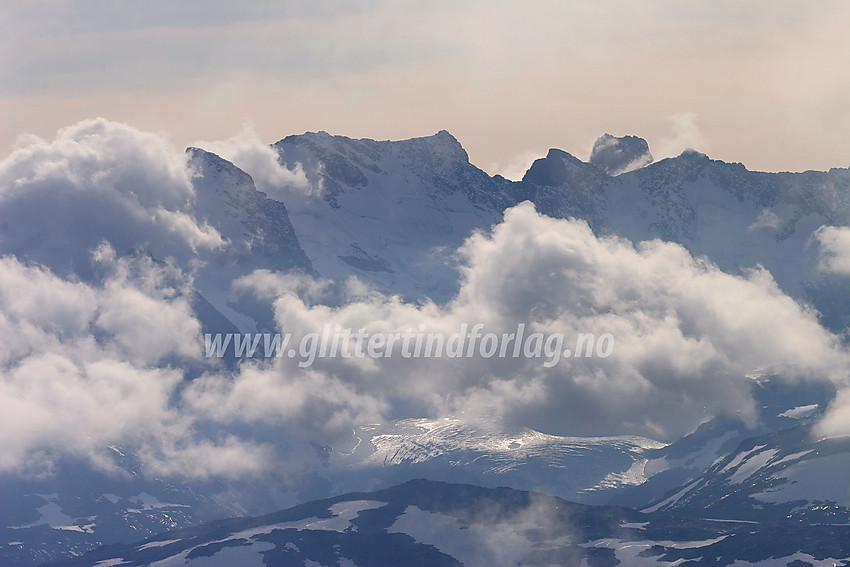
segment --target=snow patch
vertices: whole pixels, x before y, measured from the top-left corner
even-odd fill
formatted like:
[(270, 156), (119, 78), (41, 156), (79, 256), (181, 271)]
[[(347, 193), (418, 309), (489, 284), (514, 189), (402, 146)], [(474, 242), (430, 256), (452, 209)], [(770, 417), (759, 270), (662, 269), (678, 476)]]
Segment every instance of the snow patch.
[(721, 474), (727, 472), (741, 464), (749, 455), (761, 449), (766, 447), (766, 445), (759, 445), (747, 451), (740, 453), (729, 463), (720, 471)]
[(139, 551), (152, 548), (163, 547), (168, 545), (182, 541), (178, 539), (173, 539), (175, 540), (156, 541), (141, 545), (137, 549)]
[(136, 504), (141, 504), (143, 510), (149, 510), (165, 508), (182, 507), (188, 507), (187, 505), (170, 503), (164, 503), (154, 496), (146, 492), (141, 492), (139, 495), (129, 498), (129, 501)]
[(92, 566), (94, 567), (114, 567), (125, 564), (130, 563), (122, 558), (115, 558), (113, 559), (108, 559), (99, 561)]
[(730, 482), (737, 484), (741, 483), (763, 467), (778, 453), (778, 449), (771, 449), (759, 453), (747, 459), (745, 463), (739, 467), (731, 477)]
[(678, 501), (701, 481), (699, 479), (687, 485), (678, 492), (656, 504), (648, 508), (641, 510), (642, 512), (649, 513), (657, 511), (661, 509), (673, 505)]
[(820, 404), (810, 404), (812, 405), (798, 406), (788, 410), (779, 414), (778, 417), (783, 417), (795, 419), (802, 419), (810, 416), (818, 410)]
[(385, 506), (387, 502), (364, 500), (339, 502), (331, 506), (329, 510), (334, 516), (330, 518), (323, 518), (313, 517), (300, 520), (257, 527), (232, 534), (231, 539), (249, 539), (262, 534), (267, 534), (279, 529), (313, 530), (343, 532), (352, 529), (357, 529), (351, 523), (363, 510), (375, 509)]
[(785, 479), (787, 482), (779, 486), (754, 495), (755, 499), (771, 503), (781, 503), (799, 500), (811, 502), (832, 502), (845, 507), (850, 507), (850, 489), (847, 482), (847, 472), (850, 468), (850, 453), (841, 453), (832, 455), (803, 460), (785, 468), (773, 477), (777, 479)]
[(801, 552), (781, 558), (773, 558), (760, 561), (753, 563), (737, 560), (729, 567), (784, 567), (796, 561), (815, 567), (833, 567), (844, 563), (847, 559), (826, 558), (821, 560), (816, 559), (814, 556)]
[(35, 509), (41, 514), (41, 518), (32, 523), (16, 526), (9, 526), (10, 529), (23, 529), (46, 525), (55, 530), (74, 531), (84, 533), (92, 533), (92, 529), (95, 524), (90, 524), (83, 526), (74, 524), (75, 519), (64, 513), (63, 509), (53, 500), (59, 497), (57, 494), (39, 494), (39, 496), (48, 502), (44, 505)]

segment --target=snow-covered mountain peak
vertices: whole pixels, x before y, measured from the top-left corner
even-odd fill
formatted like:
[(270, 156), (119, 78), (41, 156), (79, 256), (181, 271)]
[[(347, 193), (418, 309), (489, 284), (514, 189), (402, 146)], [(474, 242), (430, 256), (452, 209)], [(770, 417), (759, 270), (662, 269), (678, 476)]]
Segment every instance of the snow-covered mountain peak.
[(419, 161), (439, 161), (468, 163), (469, 159), (466, 151), (458, 140), (446, 130), (441, 130), (433, 135), (400, 140), (389, 140), (379, 141), (368, 138), (355, 139), (340, 135), (332, 135), (324, 131), (316, 132), (309, 132), (299, 135), (290, 135), (273, 145), (279, 148), (286, 146), (296, 146), (305, 147), (323, 154), (338, 153), (359, 162), (365, 159), (374, 161), (379, 159), (379, 152), (400, 155), (409, 155), (416, 154)]
[(387, 155), (395, 158), (399, 164), (416, 174), (428, 185), (435, 187), (443, 185), (446, 177), (453, 178), (463, 175), (462, 171), (474, 167), (469, 162), (468, 154), (457, 139), (446, 130), (442, 130), (435, 135), (398, 141), (377, 142), (379, 149)]
[(607, 133), (596, 140), (593, 146), (589, 162), (597, 166), (609, 175), (614, 176), (641, 168), (653, 162), (653, 157), (650, 152), (648, 144), (644, 139), (628, 135), (619, 138)]
[(465, 163), (469, 161), (468, 154), (459, 141), (450, 133), (446, 130), (441, 130), (434, 135), (406, 140), (399, 144), (411, 146), (411, 149), (419, 150), (438, 158), (453, 162), (463, 162)]
[(275, 145), (281, 162), (291, 169), (299, 165), (312, 189), (306, 198), (292, 197), (287, 203), (298, 238), (317, 270), (325, 276), (340, 282), (353, 275), (381, 290), (413, 298), (426, 296), (447, 300), (456, 290), (457, 272), (442, 251), (456, 249), (473, 231), (500, 221), (502, 210), (514, 202), (502, 192), (503, 187), (469, 162), (467, 153), (451, 134), (444, 130), (430, 136), (398, 141), (380, 141), (316, 134), (286, 137)]
[[(230, 162), (213, 153), (197, 148), (187, 148), (188, 164), (193, 174), (192, 183), (195, 195), (194, 212), (198, 221), (208, 224), (216, 230), (227, 244), (220, 249), (203, 257), (204, 263), (196, 280), (196, 291), (209, 303), (209, 307), (225, 317), (242, 330), (249, 331), (254, 328), (254, 322), (243, 314), (230, 309), (230, 283), (235, 279), (256, 269), (284, 270), (297, 269), (312, 273), (313, 269), (296, 236), (286, 207), (283, 203), (269, 198), (257, 189), (251, 176)], [(201, 314), (201, 319), (217, 331), (229, 326), (215, 323), (206, 312)]]
[[(250, 175), (216, 154), (197, 147), (188, 147), (186, 151), (189, 167), (195, 179), (193, 184), (196, 194), (198, 211), (204, 214), (219, 214), (223, 212), (230, 215), (238, 214), (238, 210), (246, 199), (253, 199), (258, 192)], [(225, 198), (226, 209), (222, 211), (218, 209), (221, 198)], [(217, 199), (214, 194), (218, 195)]]
[(679, 157), (683, 159), (687, 159), (699, 162), (708, 161), (716, 161), (710, 159), (708, 155), (692, 148), (687, 148), (682, 151)]

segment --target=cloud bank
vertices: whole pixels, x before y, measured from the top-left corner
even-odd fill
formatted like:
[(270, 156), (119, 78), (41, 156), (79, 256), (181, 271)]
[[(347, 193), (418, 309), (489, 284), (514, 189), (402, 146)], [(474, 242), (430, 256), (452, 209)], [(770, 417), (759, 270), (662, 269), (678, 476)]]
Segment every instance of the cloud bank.
[[(163, 138), (97, 119), (63, 130), (53, 143), (34, 139), (0, 164), (0, 470), (32, 470), (57, 453), (70, 453), (109, 468), (108, 444), (131, 448), (152, 473), (231, 476), (320, 466), (309, 444), (327, 445), (356, 426), (404, 417), (483, 416), (552, 433), (575, 435), (642, 434), (671, 440), (709, 416), (726, 413), (754, 423), (758, 415), (749, 394), (750, 373), (780, 368), (784, 379), (846, 382), (850, 360), (838, 338), (819, 325), (817, 314), (784, 294), (764, 269), (733, 276), (675, 244), (655, 241), (637, 243), (595, 235), (583, 221), (548, 219), (527, 202), (508, 210), (498, 225), (469, 237), (457, 254), (463, 281), (456, 297), (445, 305), (410, 303), (374, 292), (355, 280), (342, 283), (343, 294), (324, 280), (260, 270), (233, 282), (235, 296), (250, 294), (272, 305), (279, 329), (300, 338), (329, 326), (375, 333), (402, 333), (409, 329), (452, 336), (463, 325), (483, 324), (486, 332), (511, 333), (524, 323), (528, 333), (564, 333), (567, 349), (578, 334), (613, 335), (615, 347), (609, 357), (565, 357), (549, 369), (539, 359), (483, 357), (480, 352), (469, 358), (322, 358), (306, 369), (287, 357), (243, 362), (231, 371), (202, 359), (201, 325), (191, 306), (198, 252), (227, 245), (216, 232), (193, 216), (194, 191), (183, 154), (170, 148)], [(849, 431), (846, 391), (835, 402), (822, 427), (831, 434)], [(823, 229), (818, 236), (826, 249), (843, 254), (844, 229)], [(844, 265), (834, 258), (828, 265), (839, 271)]]
[(160, 258), (171, 256), (188, 262), (196, 252), (221, 246), (224, 242), (213, 228), (194, 219), (191, 210), (194, 194), (184, 155), (170, 146), (162, 136), (140, 131), (123, 124), (98, 119), (84, 121), (60, 131), (52, 143), (34, 137), (0, 163), (0, 252), (49, 266), (55, 272), (63, 274), (89, 274), (90, 252), (104, 239), (122, 254), (144, 248)]
[[(539, 214), (528, 202), (510, 210), (491, 233), (472, 236), (460, 252), (463, 259), (463, 283), (456, 299), (446, 306), (405, 304), (397, 298), (377, 295), (356, 298), (334, 309), (300, 295), (291, 279), (258, 272), (239, 283), (266, 294), (277, 288), (276, 317), (280, 327), (301, 337), (326, 325), (386, 333), (420, 329), (452, 335), (463, 324), (481, 323), (498, 334), (512, 332), (520, 321), (528, 326), (528, 332), (602, 335), (610, 332), (617, 342), (611, 357), (565, 358), (554, 368), (544, 368), (539, 359), (459, 358), (319, 359), (310, 371), (345, 378), (347, 389), (338, 399), (351, 399), (350, 391), (373, 401), (373, 407), (387, 407), (390, 418), (412, 415), (495, 415), (514, 423), (561, 434), (639, 433), (668, 438), (684, 433), (702, 418), (720, 413), (756, 420), (747, 374), (782, 367), (786, 378), (842, 381), (850, 362), (838, 339), (820, 326), (816, 314), (783, 294), (767, 271), (755, 270), (743, 277), (726, 274), (705, 260), (695, 259), (679, 245), (655, 241), (634, 245), (622, 239), (596, 237), (583, 221), (552, 219)], [(264, 405), (273, 397), (269, 390), (240, 388), (241, 375), (229, 389), (215, 389), (220, 395), (239, 397), (238, 414), (251, 414), (251, 404)], [(264, 372), (288, 375), (297, 371), (294, 361), (284, 359)], [(205, 405), (224, 412), (231, 402), (213, 404), (207, 399)], [(193, 386), (207, 394), (201, 379)]]

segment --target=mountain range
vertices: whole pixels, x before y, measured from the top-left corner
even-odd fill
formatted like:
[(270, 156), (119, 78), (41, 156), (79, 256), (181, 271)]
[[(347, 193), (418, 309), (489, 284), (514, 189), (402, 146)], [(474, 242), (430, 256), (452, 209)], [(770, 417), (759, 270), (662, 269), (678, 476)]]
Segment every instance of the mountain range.
[[(818, 565), (849, 564), (850, 450), (846, 437), (824, 435), (819, 426), (842, 384), (801, 378), (783, 366), (757, 370), (742, 383), (755, 408), (748, 416), (706, 412), (686, 434), (649, 436), (650, 427), (601, 435), (546, 429), (544, 415), (523, 420), (463, 413), (428, 415), (406, 398), (380, 422), (361, 420), (342, 435), (306, 439), (308, 465), (286, 479), (269, 473), (248, 478), (149, 471), (145, 451), (131, 443), (102, 446), (105, 466), (76, 455), (59, 455), (45, 472), (0, 470), (0, 560), (5, 565), (371, 565), (692, 565), (701, 564)], [(0, 252), (85, 285), (105, 285), (96, 268), (87, 268), (78, 248), (106, 242), (122, 257), (176, 265), (190, 275), (183, 290), (202, 333), (278, 332), (286, 305), (244, 285), (263, 274), (322, 283), (308, 292), (311, 309), (342, 310), (356, 296), (443, 313), (456, 307), (471, 279), (467, 251), (475, 238), (489, 239), (509, 213), (530, 202), (539, 216), (583, 223), (600, 241), (626, 243), (638, 250), (652, 242), (677, 244), (699, 265), (744, 279), (759, 271), (770, 275), (773, 296), (789, 297), (840, 343), (850, 320), (849, 274), (831, 267), (826, 231), (850, 226), (850, 170), (763, 174), (692, 151), (655, 162), (644, 139), (603, 135), (586, 162), (555, 148), (533, 163), (520, 181), (492, 176), (472, 164), (460, 143), (448, 131), (400, 142), (353, 139), (323, 132), (289, 136), (270, 146), (278, 166), (301, 180), (260, 192), (252, 171), (200, 147), (185, 150), (192, 196), (174, 209), (227, 244), (180, 251), (167, 240), (118, 238), (127, 231), (105, 225), (81, 242), (66, 225), (68, 253), (55, 238), (49, 247), (23, 235), (25, 218), (5, 217)], [(181, 390), (216, 372), (228, 377), (245, 371), (254, 361), (171, 357), (156, 364), (184, 369)], [(231, 425), (270, 445), (276, 432), (250, 422)], [(214, 438), (225, 437), (213, 422), (194, 426)]]

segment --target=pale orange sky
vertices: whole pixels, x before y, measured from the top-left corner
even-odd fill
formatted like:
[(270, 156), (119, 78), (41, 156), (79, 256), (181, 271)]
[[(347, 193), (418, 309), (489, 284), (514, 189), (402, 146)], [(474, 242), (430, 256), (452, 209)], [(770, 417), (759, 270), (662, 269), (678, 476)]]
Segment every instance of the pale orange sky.
[(795, 171), (850, 166), (850, 13), (850, 3), (835, 1), (625, 1), (431, 2), (363, 2), (355, 8), (344, 2), (207, 2), (13, 1), (0, 6), (0, 156), (11, 152), (17, 136), (25, 132), (52, 139), (57, 129), (98, 115), (144, 129), (167, 132), (176, 145), (232, 137), (250, 120), (263, 141), (271, 143), (289, 134), (321, 130), (356, 137), (399, 139), (449, 130), (462, 142), (476, 166), (517, 177), (533, 158), (556, 146), (585, 159), (594, 139), (605, 132), (646, 137), (657, 160), (691, 146), (719, 159), (744, 162), (750, 169)]

